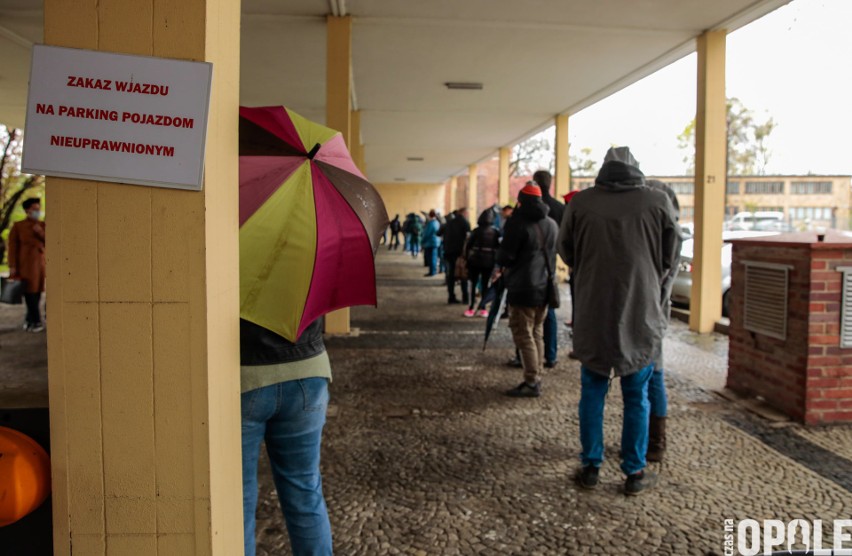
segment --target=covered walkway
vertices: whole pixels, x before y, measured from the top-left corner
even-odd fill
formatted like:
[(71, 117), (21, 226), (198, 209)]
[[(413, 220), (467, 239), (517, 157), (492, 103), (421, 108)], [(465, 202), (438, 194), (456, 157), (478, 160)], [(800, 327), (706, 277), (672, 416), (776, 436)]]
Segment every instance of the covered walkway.
[[(423, 278), (422, 261), (381, 248), (378, 263), (380, 308), (355, 308), (351, 316), (361, 334), (328, 340), (335, 373), (323, 451), (325, 487), (338, 554), (352, 555), (409, 554), (427, 555), (512, 554), (536, 555), (589, 554), (723, 554), (724, 519), (846, 519), (852, 511), (852, 427), (807, 428), (762, 417), (713, 393), (723, 387), (728, 338), (718, 335), (695, 335), (680, 322), (673, 322), (667, 346), (670, 404), (670, 452), (666, 462), (655, 466), (661, 475), (661, 486), (645, 495), (629, 499), (621, 493), (622, 479), (617, 463), (621, 404), (617, 385), (609, 398), (606, 422), (607, 457), (598, 491), (580, 491), (571, 481), (579, 450), (577, 407), (579, 396), (579, 365), (566, 357), (569, 339), (562, 330), (559, 367), (546, 373), (541, 399), (510, 399), (501, 393), (521, 380), (520, 371), (503, 365), (513, 352), (507, 328), (499, 329), (487, 352), (481, 354), (483, 319), (463, 319), (459, 307), (445, 305), (446, 293), (439, 278)], [(286, 554), (289, 548), (269, 471), (264, 466), (259, 513), (260, 554)]]

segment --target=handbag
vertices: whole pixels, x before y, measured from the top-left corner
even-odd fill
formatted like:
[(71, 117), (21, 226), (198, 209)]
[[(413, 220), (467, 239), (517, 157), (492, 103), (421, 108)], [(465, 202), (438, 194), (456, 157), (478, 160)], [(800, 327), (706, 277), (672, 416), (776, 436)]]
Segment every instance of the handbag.
[(21, 304), (25, 288), (25, 284), (23, 280), (5, 280), (2, 286), (2, 291), (0, 291), (0, 302), (7, 304), (17, 305)]
[(544, 258), (548, 277), (546, 293), (547, 305), (554, 310), (560, 307), (560, 295), (556, 278), (551, 268), (549, 258), (545, 250), (543, 232), (538, 222), (535, 225), (542, 254)]
[(468, 272), (467, 261), (464, 256), (460, 256), (456, 258), (454, 275), (456, 281), (466, 281), (468, 278)]

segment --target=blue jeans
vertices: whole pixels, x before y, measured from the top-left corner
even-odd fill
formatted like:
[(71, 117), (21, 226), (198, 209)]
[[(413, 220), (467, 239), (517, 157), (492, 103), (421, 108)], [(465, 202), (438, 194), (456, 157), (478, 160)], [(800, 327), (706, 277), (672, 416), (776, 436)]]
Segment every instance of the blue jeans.
[(667, 394), (665, 385), (663, 369), (655, 369), (650, 380), (648, 390), (648, 396), (650, 404), (650, 414), (655, 417), (667, 417)]
[(424, 247), (424, 257), (428, 266), (430, 276), (437, 274), (437, 247)]
[(406, 233), (404, 233), (404, 252), (409, 252), (411, 249), (411, 238), (410, 234)]
[(545, 361), (549, 363), (553, 363), (557, 361), (558, 343), (557, 339), (558, 335), (557, 326), (557, 321), (555, 309), (548, 307), (547, 314), (544, 324)]
[(419, 237), (414, 237), (412, 236), (410, 240), (410, 249), (412, 256), (416, 258), (420, 254), (421, 245)]
[[(627, 476), (636, 473), (645, 468), (646, 464), (645, 456), (647, 452), (649, 417), (648, 385), (655, 366), (652, 364), (635, 373), (620, 379), (624, 403), (621, 444), (622, 460), (621, 469)], [(582, 465), (600, 467), (603, 461), (604, 450), (603, 435), (603, 423), (605, 399), (609, 388), (609, 378), (583, 367), (581, 371), (581, 398), (579, 406), (580, 430), (582, 449)]]
[(258, 495), (257, 473), (260, 443), (265, 440), (275, 484), (289, 534), (293, 555), (332, 555), (332, 537), (326, 505), (323, 497), (320, 470), (320, 447), (328, 400), (328, 381), (324, 378), (310, 378), (280, 383), (246, 392), (241, 394), (244, 533), (245, 556), (255, 556), (255, 518)]

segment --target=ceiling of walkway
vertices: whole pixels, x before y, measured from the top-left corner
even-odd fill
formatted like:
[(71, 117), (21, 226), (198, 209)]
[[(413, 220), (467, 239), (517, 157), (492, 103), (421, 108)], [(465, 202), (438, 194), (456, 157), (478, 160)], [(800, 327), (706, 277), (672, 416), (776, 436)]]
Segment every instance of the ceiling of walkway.
[[(494, 153), (499, 146), (509, 145), (550, 124), (557, 113), (572, 114), (695, 50), (693, 39), (706, 29), (737, 29), (790, 0), (481, 0), (242, 0), (241, 103), (247, 105), (283, 104), (321, 123), (325, 117), (325, 16), (340, 5), (353, 19), (353, 79), (356, 107), (362, 111), (362, 134), (369, 177), (376, 182), (440, 182)], [(23, 125), (30, 45), (42, 40), (42, 2), (38, 0), (0, 0), (0, 123)], [(447, 90), (445, 82), (482, 82), (483, 90)]]

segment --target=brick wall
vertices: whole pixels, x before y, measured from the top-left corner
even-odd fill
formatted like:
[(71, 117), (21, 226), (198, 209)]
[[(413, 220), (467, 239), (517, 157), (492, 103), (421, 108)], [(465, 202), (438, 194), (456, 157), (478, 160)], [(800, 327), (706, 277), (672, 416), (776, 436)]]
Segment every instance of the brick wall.
[[(852, 246), (804, 243), (749, 242), (735, 242), (732, 273), (730, 342), (727, 386), (735, 391), (751, 396), (760, 396), (768, 403), (796, 420), (811, 424), (839, 422), (852, 422), (852, 349), (839, 348), (839, 334), (842, 274), (835, 268), (852, 265)], [(779, 340), (746, 330), (743, 326), (743, 291), (745, 268), (741, 261), (758, 261), (792, 266), (789, 277), (787, 339)]]
[(852, 249), (814, 250), (810, 267), (811, 275), (811, 285), (809, 299), (810, 314), (808, 331), (809, 339), (806, 395), (805, 422), (810, 424), (840, 422), (852, 422), (852, 349), (841, 349), (839, 345), (842, 272), (837, 271), (837, 267), (852, 266)]

